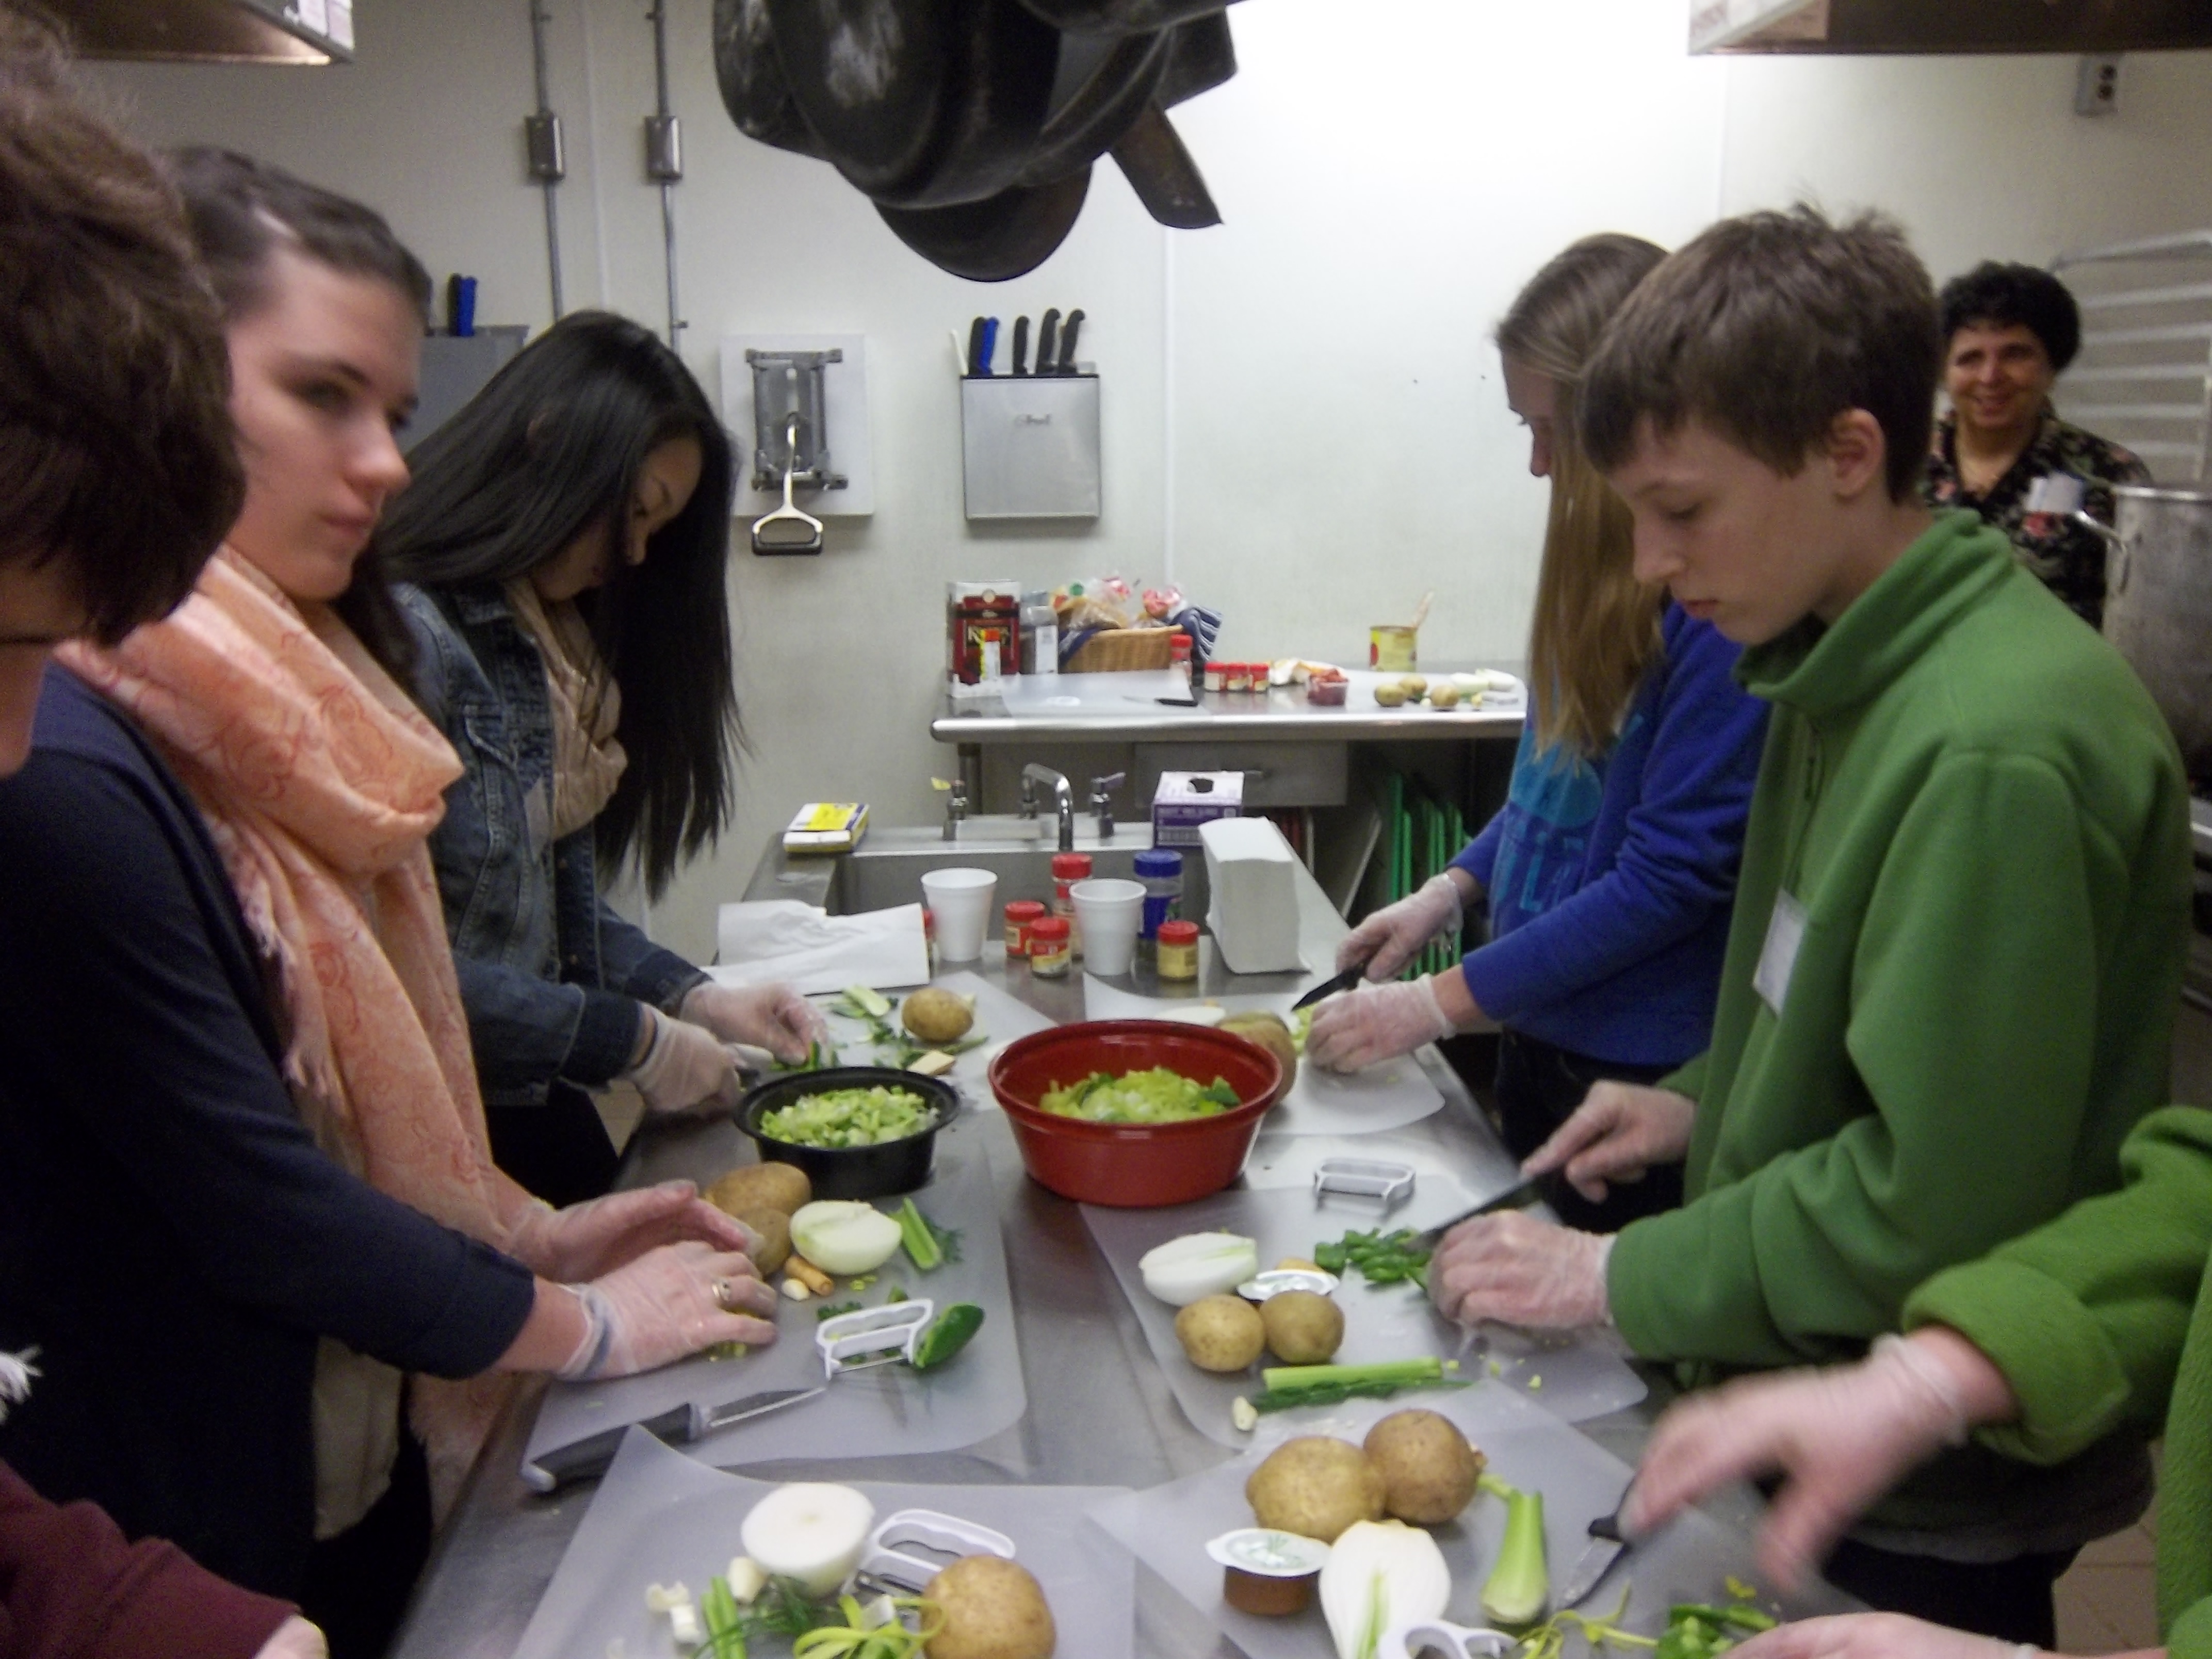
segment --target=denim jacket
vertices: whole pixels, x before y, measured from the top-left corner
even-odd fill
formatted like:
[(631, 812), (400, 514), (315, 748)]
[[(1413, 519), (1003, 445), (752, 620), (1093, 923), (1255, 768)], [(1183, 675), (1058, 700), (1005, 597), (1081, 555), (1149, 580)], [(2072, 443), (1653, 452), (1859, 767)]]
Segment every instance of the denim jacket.
[(415, 635), (416, 697), (459, 753), (465, 772), (446, 793), (447, 814), (430, 842), (484, 1099), (489, 1106), (543, 1103), (553, 1080), (600, 1086), (626, 1067), (636, 1043), (641, 1001), (670, 1012), (705, 975), (615, 914), (599, 895), (592, 832), (588, 826), (556, 842), (550, 834), (554, 748), (550, 698), (542, 658), (495, 586), (433, 591), (401, 584), (396, 591)]

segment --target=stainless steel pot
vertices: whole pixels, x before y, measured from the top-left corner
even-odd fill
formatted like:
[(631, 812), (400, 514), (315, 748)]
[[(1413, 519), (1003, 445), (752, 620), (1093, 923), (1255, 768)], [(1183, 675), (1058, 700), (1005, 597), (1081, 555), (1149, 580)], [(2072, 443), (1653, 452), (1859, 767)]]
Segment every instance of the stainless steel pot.
[[(2173, 731), (2190, 776), (2200, 784), (2212, 781), (2212, 493), (2130, 485), (2115, 486), (2117, 530), (2096, 526), (2108, 544), (2103, 633), (2138, 672)], [(2094, 524), (2078, 514), (2075, 521)]]

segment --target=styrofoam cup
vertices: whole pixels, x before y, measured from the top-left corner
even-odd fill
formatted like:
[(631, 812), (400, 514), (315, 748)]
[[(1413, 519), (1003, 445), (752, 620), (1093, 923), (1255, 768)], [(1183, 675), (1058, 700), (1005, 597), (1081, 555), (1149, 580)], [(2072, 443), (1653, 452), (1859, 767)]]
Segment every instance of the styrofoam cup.
[(1076, 882), (1068, 889), (1081, 931), (1085, 966), (1088, 972), (1108, 976), (1127, 974), (1133, 965), (1146, 889), (1138, 881), (1100, 877)]
[(926, 902), (932, 914), (940, 962), (963, 963), (979, 959), (989, 928), (997, 879), (993, 871), (975, 868), (950, 868), (927, 872), (921, 878)]

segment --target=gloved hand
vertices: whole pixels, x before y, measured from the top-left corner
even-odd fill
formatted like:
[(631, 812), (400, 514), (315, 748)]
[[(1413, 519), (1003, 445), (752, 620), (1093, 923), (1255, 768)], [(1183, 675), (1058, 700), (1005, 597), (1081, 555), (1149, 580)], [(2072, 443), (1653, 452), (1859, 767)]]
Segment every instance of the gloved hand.
[(1972, 1423), (2002, 1420), (2018, 1410), (2008, 1385), (1988, 1358), (1954, 1331), (1931, 1327), (1905, 1339), (1883, 1338), (1859, 1364), (1744, 1379), (1682, 1400), (1664, 1414), (1648, 1447), (1621, 1516), (1625, 1528), (1641, 1535), (1729, 1481), (1780, 1471), (1786, 1478), (1761, 1527), (1758, 1554), (1763, 1572), (1781, 1589), (1794, 1589), (1815, 1568), (1851, 1522), (1898, 1480), (1945, 1446), (1962, 1443)]
[(1305, 1057), (1327, 1071), (1349, 1072), (1404, 1054), (1452, 1033), (1455, 1026), (1437, 1000), (1432, 976), (1418, 980), (1366, 985), (1325, 1000), (1316, 1008), (1308, 1036)]
[(1731, 1659), (2045, 1659), (2039, 1650), (2029, 1646), (1962, 1632), (1902, 1615), (1868, 1613), (1820, 1618), (1787, 1624), (1731, 1650)]
[(707, 1030), (725, 1043), (742, 1042), (766, 1049), (787, 1065), (805, 1061), (811, 1045), (829, 1036), (824, 1017), (793, 987), (780, 982), (726, 988), (708, 981), (695, 987), (680, 1001), (678, 1018)]
[(694, 1182), (674, 1181), (641, 1189), (617, 1193), (556, 1210), (541, 1201), (533, 1204), (510, 1231), (506, 1251), (542, 1277), (565, 1284), (593, 1279), (662, 1245), (696, 1239), (721, 1251), (752, 1255), (759, 1241), (749, 1228), (698, 1196)]
[(571, 1287), (581, 1298), (588, 1325), (584, 1337), (558, 1374), (568, 1380), (593, 1380), (629, 1376), (667, 1364), (723, 1340), (761, 1345), (773, 1340), (775, 1292), (757, 1278), (748, 1257), (694, 1241), (662, 1247), (586, 1285)]
[(287, 1620), (257, 1651), (254, 1659), (328, 1659), (328, 1646), (322, 1630), (302, 1617), (295, 1615)]
[(1565, 1329), (1610, 1323), (1606, 1267), (1614, 1237), (1571, 1230), (1516, 1212), (1475, 1218), (1449, 1231), (1432, 1258), (1427, 1279), (1431, 1297), (1445, 1316), (1464, 1326), (1488, 1318), (1532, 1329)]
[(1339, 972), (1347, 969), (1355, 963), (1365, 962), (1370, 981), (1391, 981), (1431, 939), (1460, 923), (1464, 908), (1461, 890), (1448, 871), (1431, 878), (1411, 896), (1370, 915), (1339, 945), (1336, 964)]
[(637, 1087), (651, 1113), (669, 1113), (697, 1108), (734, 1105), (742, 1091), (735, 1061), (726, 1047), (707, 1028), (664, 1016), (658, 1010), (641, 1006), (642, 1016), (652, 1030), (645, 1054), (620, 1076)]
[(1680, 1161), (1687, 1154), (1697, 1103), (1672, 1091), (1603, 1080), (1593, 1085), (1580, 1107), (1522, 1164), (1523, 1174), (1540, 1175), (1564, 1169), (1568, 1183), (1593, 1203), (1604, 1201), (1608, 1182), (1624, 1183), (1640, 1180), (1651, 1165)]

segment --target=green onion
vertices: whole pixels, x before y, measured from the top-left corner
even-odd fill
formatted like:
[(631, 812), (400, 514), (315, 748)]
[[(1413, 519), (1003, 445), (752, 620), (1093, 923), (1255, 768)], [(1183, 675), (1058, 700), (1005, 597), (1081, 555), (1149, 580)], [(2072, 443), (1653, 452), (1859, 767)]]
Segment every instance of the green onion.
[(1268, 1367), (1261, 1370), (1262, 1382), (1267, 1389), (1300, 1388), (1319, 1384), (1358, 1384), (1388, 1382), (1400, 1387), (1440, 1381), (1447, 1370), (1457, 1370), (1456, 1364), (1431, 1355), (1418, 1359), (1348, 1365), (1332, 1364)]

